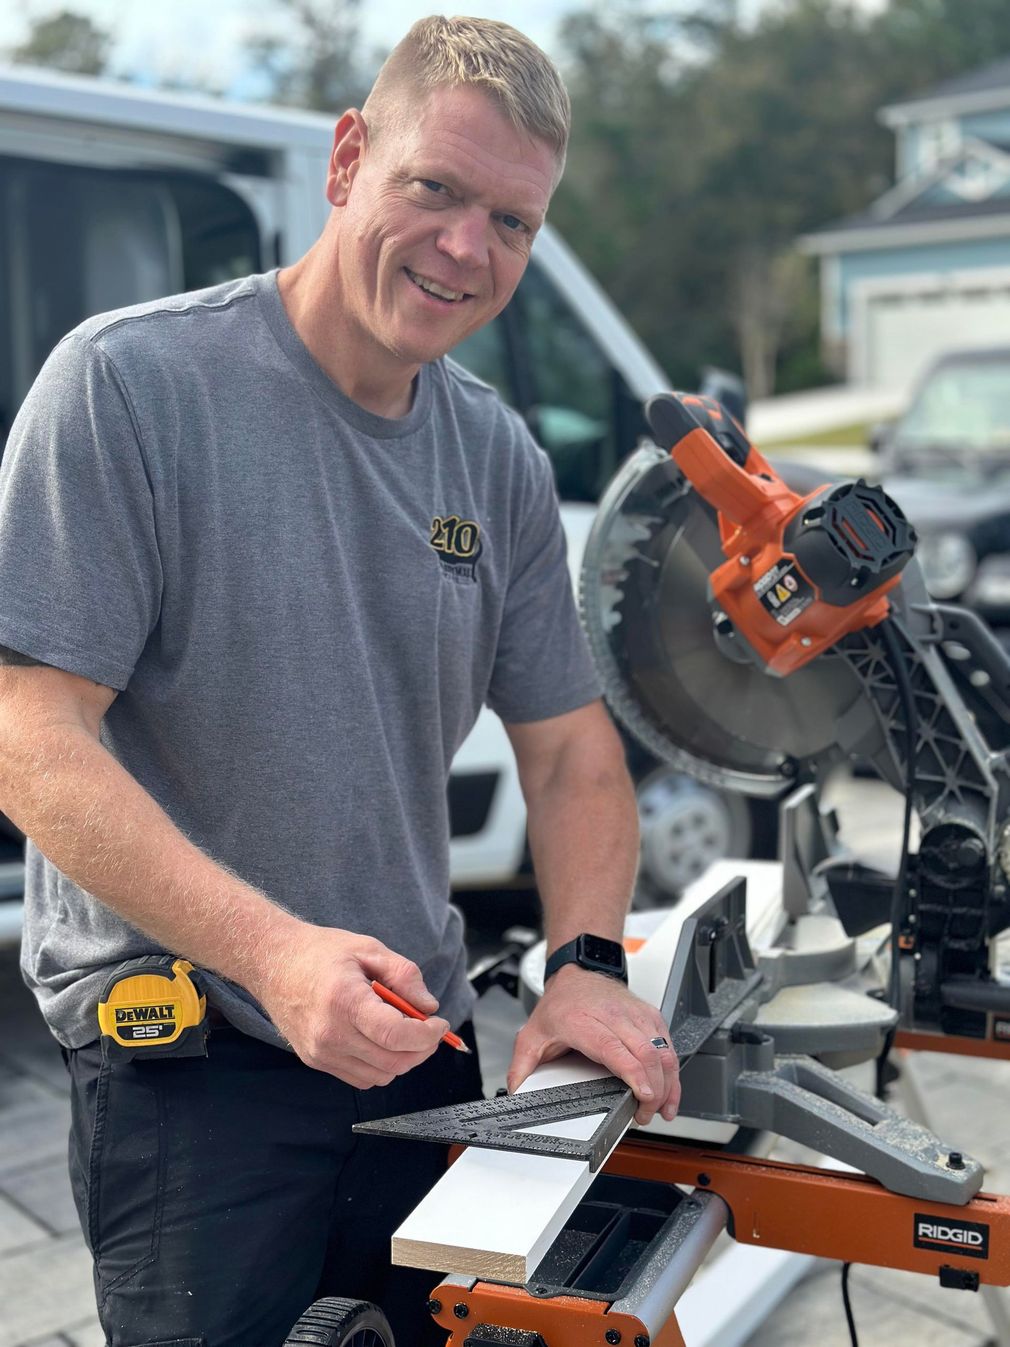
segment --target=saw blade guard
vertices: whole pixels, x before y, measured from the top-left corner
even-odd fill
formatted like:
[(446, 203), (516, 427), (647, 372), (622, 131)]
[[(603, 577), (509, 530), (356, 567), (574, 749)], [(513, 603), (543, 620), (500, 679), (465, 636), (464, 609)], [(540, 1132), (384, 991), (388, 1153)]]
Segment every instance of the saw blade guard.
[(725, 560), (716, 511), (688, 481), (668, 452), (646, 444), (629, 457), (604, 494), (584, 553), (580, 589), (582, 616), (608, 702), (618, 719), (655, 756), (709, 783), (755, 796), (774, 797), (803, 776), (820, 775), (844, 755), (837, 743), (837, 726), (858, 704), (864, 692), (846, 661), (829, 652), (785, 678), (772, 677), (745, 655), (735, 657), (718, 631), (719, 614), (711, 599), (710, 576)]

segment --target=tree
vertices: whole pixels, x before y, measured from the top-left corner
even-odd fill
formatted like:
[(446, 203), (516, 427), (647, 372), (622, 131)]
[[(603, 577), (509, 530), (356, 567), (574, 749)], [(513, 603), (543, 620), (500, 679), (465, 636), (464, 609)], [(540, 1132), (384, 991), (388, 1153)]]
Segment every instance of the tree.
[(279, 0), (287, 15), (283, 37), (273, 31), (258, 33), (246, 43), (254, 63), (268, 79), (270, 101), (314, 110), (332, 112), (362, 101), (371, 82), (361, 50), (359, 15), (361, 0)]
[(878, 17), (871, 30), (871, 39), (878, 58), (880, 83), (887, 98), (912, 96), (947, 78), (1006, 57), (1010, 52), (1010, 7), (1005, 0), (889, 0), (888, 6)]
[(671, 17), (628, 0), (571, 17), (563, 28), (564, 66), (573, 102), (574, 126), (568, 169), (551, 214), (678, 384), (692, 383), (703, 363), (726, 364), (743, 369), (752, 397), (771, 393), (785, 368), (792, 379), (818, 377), (815, 271), (795, 250), (796, 236), (864, 208), (889, 185), (893, 172), (893, 138), (875, 119), (879, 106), (916, 93), (947, 77), (1010, 53), (1010, 7), (1005, 0), (894, 0), (874, 17), (849, 0), (769, 0), (754, 24), (744, 24), (732, 0)]
[(95, 25), (89, 17), (67, 10), (33, 20), (27, 40), (8, 51), (11, 62), (37, 65), (56, 69), (69, 73), (95, 76), (106, 72), (112, 40), (109, 34)]
[(794, 252), (796, 236), (864, 206), (886, 184), (892, 150), (891, 137), (872, 119), (879, 92), (866, 58), (868, 23), (854, 8), (828, 0), (793, 0), (767, 12), (752, 32), (734, 24), (723, 29), (710, 62), (690, 75), (684, 92), (691, 105), (700, 172), (696, 187), (698, 205), (690, 217), (697, 248), (717, 249), (724, 265), (722, 284), (715, 283), (736, 338), (741, 366), (752, 397), (773, 393), (780, 352), (797, 313), (804, 311), (801, 292), (811, 273)]

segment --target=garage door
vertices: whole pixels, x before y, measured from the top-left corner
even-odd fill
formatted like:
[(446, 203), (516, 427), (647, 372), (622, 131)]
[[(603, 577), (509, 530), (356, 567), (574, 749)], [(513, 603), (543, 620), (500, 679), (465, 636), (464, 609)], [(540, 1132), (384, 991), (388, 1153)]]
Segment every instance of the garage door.
[(1010, 344), (1010, 280), (997, 285), (966, 281), (958, 285), (939, 285), (934, 277), (920, 289), (909, 286), (898, 293), (878, 292), (867, 296), (865, 312), (863, 379), (874, 385), (893, 389), (907, 388), (935, 357), (950, 349)]

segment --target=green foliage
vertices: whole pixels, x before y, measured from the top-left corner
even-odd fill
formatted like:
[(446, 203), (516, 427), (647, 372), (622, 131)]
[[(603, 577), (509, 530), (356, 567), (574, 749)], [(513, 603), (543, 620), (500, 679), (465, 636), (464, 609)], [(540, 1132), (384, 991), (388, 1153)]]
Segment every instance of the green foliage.
[(745, 26), (731, 0), (677, 16), (657, 16), (635, 0), (571, 16), (563, 28), (564, 69), (573, 98), (574, 128), (568, 168), (551, 214), (678, 384), (694, 383), (700, 365), (715, 363), (743, 369), (752, 397), (772, 392), (779, 370), (789, 386), (824, 375), (817, 356), (815, 268), (796, 257), (796, 237), (864, 207), (891, 183), (894, 137), (875, 121), (878, 107), (1010, 52), (1010, 7), (1005, 0), (894, 0), (875, 18), (848, 0), (769, 0), (755, 25)]
[(270, 101), (313, 110), (335, 113), (362, 102), (380, 61), (372, 60), (376, 70), (366, 71), (367, 62), (362, 54), (359, 15), (362, 0), (277, 0), (287, 19), (283, 37), (272, 30), (255, 35), (247, 41), (247, 48), (254, 64), (268, 79)]
[(1010, 54), (1010, 7), (1005, 0), (891, 0), (873, 27), (881, 54), (887, 53), (886, 69), (881, 62), (880, 79), (892, 97), (913, 96), (944, 79), (987, 64)]
[(8, 52), (7, 56), (12, 62), (43, 66), (70, 73), (96, 76), (106, 72), (112, 39), (109, 34), (95, 25), (89, 17), (66, 10), (35, 20), (25, 41)]

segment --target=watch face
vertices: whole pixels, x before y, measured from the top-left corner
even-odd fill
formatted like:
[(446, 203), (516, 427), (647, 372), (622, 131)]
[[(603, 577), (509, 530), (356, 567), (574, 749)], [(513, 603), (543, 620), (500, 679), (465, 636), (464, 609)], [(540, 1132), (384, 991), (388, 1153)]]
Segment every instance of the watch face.
[(591, 935), (583, 935), (581, 939), (581, 955), (588, 961), (618, 972), (622, 971), (624, 964), (622, 947), (615, 942)]

